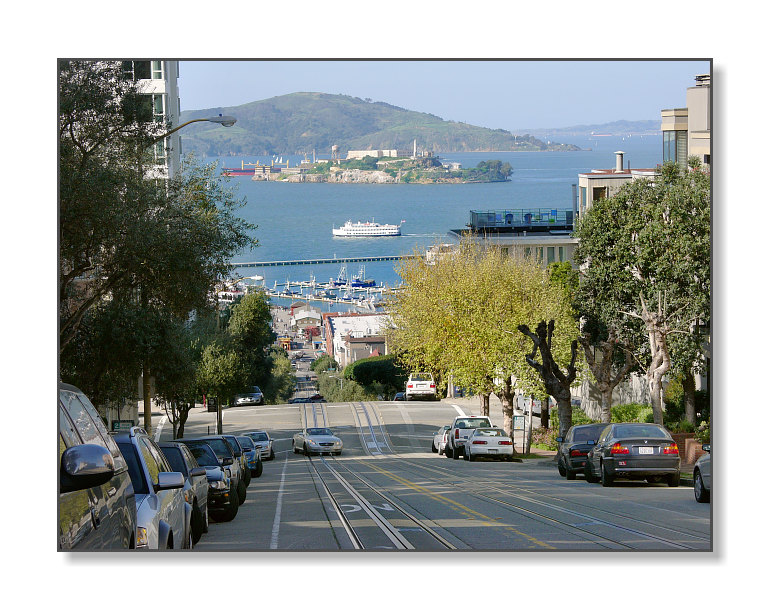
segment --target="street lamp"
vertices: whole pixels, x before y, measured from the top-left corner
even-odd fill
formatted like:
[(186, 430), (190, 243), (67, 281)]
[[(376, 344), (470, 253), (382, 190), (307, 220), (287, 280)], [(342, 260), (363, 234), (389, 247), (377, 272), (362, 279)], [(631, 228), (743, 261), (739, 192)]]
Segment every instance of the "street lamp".
[[(142, 388), (144, 412), (144, 427), (148, 434), (152, 434), (151, 416), (152, 418), (151, 401), (150, 372), (146, 359), (142, 364)], [(237, 118), (227, 115), (223, 116), (221, 114), (215, 117), (192, 119), (153, 139), (147, 147), (148, 149), (177, 131), (190, 124), (196, 122), (211, 122), (220, 124), (225, 127), (230, 127), (235, 124)]]

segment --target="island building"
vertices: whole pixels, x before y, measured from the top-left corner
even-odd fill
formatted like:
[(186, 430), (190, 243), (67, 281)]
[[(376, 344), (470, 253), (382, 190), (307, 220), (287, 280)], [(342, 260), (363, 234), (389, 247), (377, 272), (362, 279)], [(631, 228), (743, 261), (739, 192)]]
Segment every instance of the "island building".
[(389, 352), (385, 334), (385, 330), (389, 322), (389, 316), (384, 314), (334, 313), (323, 313), (323, 337), (327, 354), (334, 358), (341, 369), (348, 365), (361, 359), (377, 355), (385, 355)]

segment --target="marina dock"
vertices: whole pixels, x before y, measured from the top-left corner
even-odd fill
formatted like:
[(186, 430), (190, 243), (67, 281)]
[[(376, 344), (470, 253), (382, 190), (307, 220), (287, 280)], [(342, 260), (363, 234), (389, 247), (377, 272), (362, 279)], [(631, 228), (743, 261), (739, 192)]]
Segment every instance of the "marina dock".
[(406, 255), (390, 255), (370, 257), (327, 258), (319, 259), (288, 260), (280, 261), (242, 262), (229, 263), (231, 267), (240, 268), (274, 267), (277, 266), (294, 266), (316, 264), (334, 264), (361, 263), (404, 260), (420, 258), (420, 256), (412, 254)]

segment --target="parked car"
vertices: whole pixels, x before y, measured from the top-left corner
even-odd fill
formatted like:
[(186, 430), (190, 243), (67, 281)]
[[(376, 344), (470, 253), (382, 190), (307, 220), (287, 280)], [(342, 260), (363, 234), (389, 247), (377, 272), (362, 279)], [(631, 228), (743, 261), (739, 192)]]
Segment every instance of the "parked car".
[(406, 383), (405, 394), (405, 399), (408, 401), (417, 398), (432, 400), (436, 399), (436, 387), (435, 382), (431, 373), (424, 372), (411, 373)]
[(224, 467), (233, 464), (233, 458), (225, 458), (222, 465), (211, 447), (205, 443), (186, 445), (183, 440), (181, 442), (188, 448), (195, 458), (199, 465), (206, 469), (206, 475), (209, 487), (208, 496), (207, 511), (212, 519), (220, 521), (231, 521), (237, 515), (240, 503), (237, 491), (233, 485), (231, 489), (231, 480)]
[(58, 531), (58, 546), (62, 550), (126, 549), (136, 547), (136, 508), (135, 493), (124, 457), (89, 399), (75, 386), (59, 382), (58, 391), (59, 463)]
[(248, 464), (246, 455), (243, 448), (234, 435), (223, 435), (223, 437), (230, 446), (235, 458), (240, 464), (243, 480), (246, 487), (249, 487), (252, 477), (251, 470)]
[(397, 392), (394, 396), (393, 401), (405, 401), (405, 392)]
[(434, 433), (432, 441), (431, 450), (434, 453), (439, 453), (440, 445), (446, 431), (447, 431), (452, 427), (449, 425), (445, 425), (440, 428)]
[(171, 466), (176, 471), (182, 472), (185, 478), (185, 485), (183, 489), (185, 500), (192, 508), (191, 521), (193, 543), (196, 544), (204, 533), (208, 532), (208, 490), (209, 486), (205, 468), (200, 466), (191, 452), (184, 444), (176, 442), (163, 442), (158, 445)]
[(479, 457), (485, 457), (499, 459), (507, 461), (513, 461), (513, 440), (501, 429), (493, 427), (474, 428), (466, 442), (463, 454), (466, 461), (473, 461)]
[(448, 438), (444, 453), (447, 458), (458, 459), (463, 453), (466, 442), (473, 429), (484, 427), (489, 428), (494, 427), (488, 417), (484, 416), (459, 416), (454, 419), (449, 431)]
[(696, 461), (693, 471), (693, 486), (696, 501), (700, 503), (706, 503), (710, 501), (710, 496), (712, 484), (711, 463), (711, 444), (705, 444), (702, 449), (708, 453), (703, 455)]
[(252, 439), (255, 445), (259, 447), (260, 449), (262, 460), (274, 460), (275, 456), (273, 445), (273, 441), (265, 430), (257, 430), (255, 431), (245, 433), (245, 435)]
[(264, 404), (264, 397), (261, 389), (257, 386), (252, 386), (248, 392), (236, 395), (235, 406), (260, 405)]
[(137, 513), (137, 524), (136, 547), (146, 549), (165, 549), (192, 548), (191, 507), (185, 501), (183, 489), (185, 485), (184, 476), (181, 472), (174, 471), (158, 446), (141, 427), (133, 427), (129, 430), (116, 433), (114, 438), (126, 461), (136, 495)]
[(446, 430), (443, 434), (440, 442), (438, 448), (438, 455), (444, 455), (449, 436), (449, 430)]
[(316, 403), (323, 403), (327, 402), (325, 398), (320, 394), (316, 393), (308, 397), (305, 401), (305, 402)]
[(244, 454), (246, 458), (247, 466), (252, 476), (257, 478), (261, 476), (263, 469), (263, 467), (260, 449), (255, 444), (251, 438), (247, 436), (238, 436), (236, 437), (243, 450)]
[(294, 435), (292, 443), (294, 453), (302, 452), (306, 455), (311, 455), (312, 453), (337, 455), (341, 454), (343, 447), (342, 440), (335, 436), (329, 428), (307, 428)]
[(572, 426), (564, 437), (557, 437), (558, 449), (558, 473), (570, 480), (574, 480), (577, 473), (584, 474), (588, 453), (595, 444), (601, 432), (607, 426), (606, 422), (597, 424), (587, 424)]
[(587, 457), (585, 469), (585, 478), (590, 482), (600, 481), (604, 487), (611, 486), (616, 478), (645, 479), (650, 483), (656, 482), (662, 478), (666, 479), (670, 487), (679, 486), (680, 476), (680, 459), (678, 447), (669, 433), (663, 426), (649, 423), (613, 423), (605, 427)]
[[(231, 481), (231, 487), (237, 494), (241, 505), (244, 502), (246, 497), (246, 487), (243, 477), (240, 457), (237, 459), (230, 445), (223, 436), (217, 435), (207, 435), (205, 436), (180, 440), (190, 447), (196, 445), (205, 444), (211, 447), (227, 474)], [(225, 460), (229, 458), (232, 462), (225, 464)]]

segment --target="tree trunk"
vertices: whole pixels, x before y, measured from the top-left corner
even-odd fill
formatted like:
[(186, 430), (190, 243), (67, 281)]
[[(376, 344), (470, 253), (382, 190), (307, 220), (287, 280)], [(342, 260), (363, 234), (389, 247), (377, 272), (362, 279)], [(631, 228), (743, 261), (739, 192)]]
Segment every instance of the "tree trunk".
[(149, 368), (145, 360), (143, 364), (142, 377), (143, 402), (144, 404), (144, 419), (143, 426), (148, 435), (152, 436), (152, 418), (151, 397), (150, 374)]
[(550, 399), (546, 398), (545, 401), (541, 401), (540, 426), (545, 429), (549, 429), (550, 419)]
[(559, 436), (565, 437), (569, 429), (572, 425), (572, 413), (571, 398), (568, 394), (565, 398), (565, 396), (556, 397), (557, 401), (559, 418)]
[(611, 416), (612, 398), (613, 388), (606, 384), (600, 384), (601, 400), (601, 423), (605, 423), (609, 424), (611, 421)]
[[(499, 394), (497, 394), (501, 401), (503, 414), (503, 428), (507, 435), (512, 439), (514, 438), (513, 423), (513, 401), (515, 396), (510, 376), (505, 381)], [(515, 444), (514, 446), (514, 454), (516, 453)]]
[(179, 415), (179, 421), (176, 438), (183, 439), (185, 425), (188, 418), (190, 407), (187, 403), (184, 407), (180, 408)]
[(481, 414), (485, 416), (489, 416), (490, 393), (482, 393), (479, 394)]
[(695, 408), (695, 379), (691, 370), (687, 370), (682, 383), (683, 388), (685, 417), (687, 421), (695, 425), (696, 421)]

